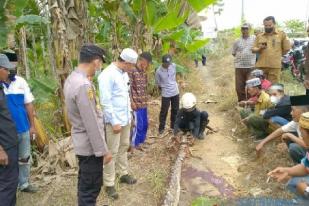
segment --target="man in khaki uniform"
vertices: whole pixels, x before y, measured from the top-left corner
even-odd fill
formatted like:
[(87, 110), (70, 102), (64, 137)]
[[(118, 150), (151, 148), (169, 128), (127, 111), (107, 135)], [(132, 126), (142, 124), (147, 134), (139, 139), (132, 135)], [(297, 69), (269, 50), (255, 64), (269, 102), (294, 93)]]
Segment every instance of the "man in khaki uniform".
[(286, 34), (282, 31), (277, 30), (275, 27), (276, 22), (274, 17), (270, 16), (265, 18), (263, 22), (265, 31), (257, 36), (252, 51), (259, 54), (259, 57), (257, 61), (256, 66), (257, 67), (264, 71), (265, 77), (273, 83), (277, 83), (280, 81), (281, 69), (281, 57), (289, 51), (291, 47), (290, 43)]
[(111, 161), (112, 157), (108, 150), (105, 140), (103, 120), (103, 116), (100, 108), (96, 101), (94, 87), (88, 78), (95, 75), (96, 70), (100, 69), (104, 60), (104, 50), (97, 46), (92, 44), (87, 44), (82, 47), (80, 53), (80, 61), (78, 66), (68, 77), (65, 82), (64, 89), (65, 101), (70, 121), (72, 125), (71, 133), (72, 135), (74, 150), (79, 161), (78, 184), (78, 206), (95, 206), (97, 197), (99, 195), (103, 181), (103, 159), (105, 164), (109, 163)]

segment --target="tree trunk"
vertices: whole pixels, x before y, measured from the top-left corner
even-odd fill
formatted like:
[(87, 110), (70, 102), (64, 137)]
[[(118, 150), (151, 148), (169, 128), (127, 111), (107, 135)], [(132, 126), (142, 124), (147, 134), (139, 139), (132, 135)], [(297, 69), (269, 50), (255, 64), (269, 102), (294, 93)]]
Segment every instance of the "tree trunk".
[(56, 66), (54, 52), (52, 45), (53, 38), (52, 38), (50, 26), (51, 25), (47, 24), (47, 39), (48, 37), (47, 41), (48, 55), (49, 53), (50, 64), (52, 71), (52, 72), (54, 76), (58, 81), (58, 83), (60, 83), (60, 79), (59, 81), (58, 76), (56, 70)]
[(85, 41), (85, 35), (87, 31), (87, 24), (86, 26), (87, 18), (87, 4), (86, 0), (48, 0), (50, 11), (52, 29), (53, 33), (51, 33), (52, 42), (47, 46), (51, 47), (48, 49), (55, 55), (52, 62), (55, 62), (54, 72), (59, 82), (59, 86), (58, 95), (60, 97), (62, 105), (62, 112), (63, 116), (64, 126), (63, 132), (67, 134), (70, 130), (70, 124), (68, 120), (64, 102), (63, 86), (66, 78), (73, 68), (72, 60), (78, 60), (79, 52), (82, 45)]
[[(36, 45), (34, 31), (33, 27), (31, 27), (31, 32), (32, 48), (34, 60), (34, 65), (38, 65), (38, 58), (36, 49)], [(36, 75), (36, 71), (34, 68), (33, 72), (34, 78)]]
[(116, 60), (117, 56), (118, 58), (119, 52), (119, 44), (117, 30), (117, 24), (116, 20), (112, 22), (112, 28), (113, 32), (112, 39), (112, 52), (113, 60)]
[[(64, 0), (49, 0), (49, 4), (51, 15), (52, 30), (55, 31), (51, 35), (52, 39), (51, 48), (50, 47), (52, 53), (55, 54), (54, 59), (55, 65), (55, 69), (54, 73), (55, 73), (59, 83), (58, 84), (59, 87), (57, 92), (61, 102), (62, 108), (62, 114), (65, 114), (65, 110), (64, 97), (63, 88), (64, 82), (71, 68), (69, 62), (70, 62), (68, 48), (68, 42), (66, 34), (66, 26), (64, 16), (66, 12), (64, 8)], [(63, 129), (63, 133), (70, 131), (69, 123), (63, 115), (63, 119), (64, 124)]]
[(23, 27), (19, 30), (20, 34), (20, 55), (22, 62), (23, 67), (25, 71), (25, 75), (27, 80), (29, 80), (31, 75), (28, 63), (27, 54), (27, 49), (26, 34), (25, 27)]

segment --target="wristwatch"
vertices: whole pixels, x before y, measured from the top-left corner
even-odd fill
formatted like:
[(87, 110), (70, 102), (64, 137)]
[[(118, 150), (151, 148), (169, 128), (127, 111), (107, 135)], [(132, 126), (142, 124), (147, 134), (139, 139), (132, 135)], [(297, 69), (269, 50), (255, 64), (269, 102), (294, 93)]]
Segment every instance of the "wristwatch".
[(304, 192), (304, 196), (308, 198), (309, 198), (309, 186), (307, 187), (306, 188)]

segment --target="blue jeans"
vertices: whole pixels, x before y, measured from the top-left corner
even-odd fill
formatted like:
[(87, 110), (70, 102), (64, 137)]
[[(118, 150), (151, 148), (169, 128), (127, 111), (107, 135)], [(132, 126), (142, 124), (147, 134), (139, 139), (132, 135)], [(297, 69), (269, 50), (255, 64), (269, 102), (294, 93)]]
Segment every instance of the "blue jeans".
[(302, 159), (306, 156), (306, 150), (302, 147), (296, 143), (291, 142), (288, 146), (288, 148), (289, 154), (292, 159), (295, 163), (300, 163)]
[(291, 178), (287, 184), (287, 186), (286, 186), (289, 191), (297, 195), (297, 199), (304, 201), (305, 203), (309, 203), (309, 199), (302, 196), (297, 193), (296, 188), (297, 184), (301, 182), (306, 182), (308, 186), (309, 184), (309, 175), (301, 177), (295, 177)]
[(289, 124), (289, 121), (279, 116), (273, 116), (275, 117), (271, 117), (270, 120), (272, 123), (277, 124), (281, 126), (283, 126), (287, 124), (288, 122)]
[(29, 185), (30, 168), (31, 160), (31, 150), (30, 135), (29, 131), (26, 132), (18, 134), (18, 154), (19, 174), (19, 189), (22, 189), (20, 190), (27, 188)]

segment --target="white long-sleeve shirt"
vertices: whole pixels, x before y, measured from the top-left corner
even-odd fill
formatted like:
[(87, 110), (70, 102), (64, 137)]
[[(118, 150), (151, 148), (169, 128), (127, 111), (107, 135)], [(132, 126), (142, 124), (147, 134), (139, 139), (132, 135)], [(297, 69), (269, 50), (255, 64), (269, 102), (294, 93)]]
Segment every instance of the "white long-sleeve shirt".
[(131, 117), (130, 90), (130, 83), (128, 74), (120, 69), (113, 63), (106, 68), (102, 71), (98, 78), (100, 95), (100, 101), (103, 108), (104, 118), (105, 118), (105, 122), (114, 125), (120, 124), (122, 126), (130, 125)]

